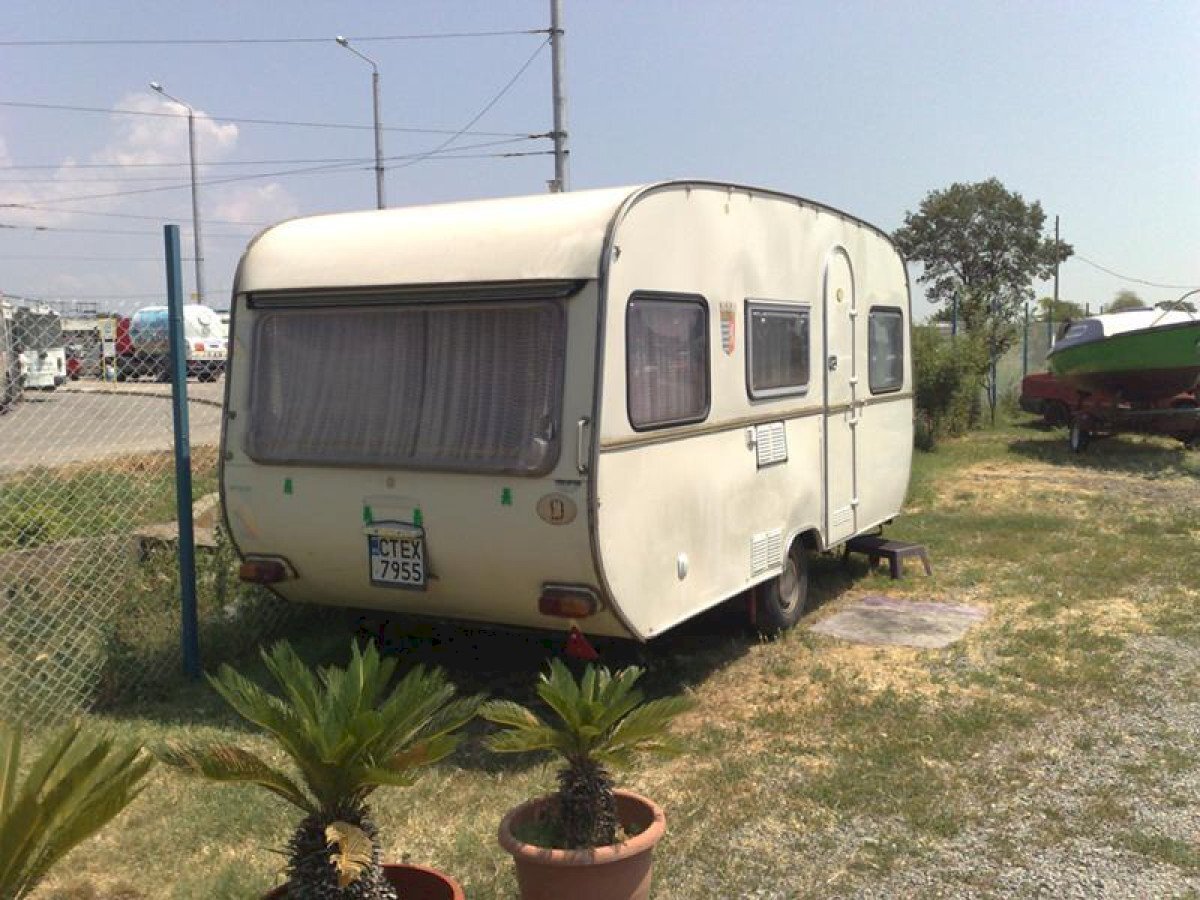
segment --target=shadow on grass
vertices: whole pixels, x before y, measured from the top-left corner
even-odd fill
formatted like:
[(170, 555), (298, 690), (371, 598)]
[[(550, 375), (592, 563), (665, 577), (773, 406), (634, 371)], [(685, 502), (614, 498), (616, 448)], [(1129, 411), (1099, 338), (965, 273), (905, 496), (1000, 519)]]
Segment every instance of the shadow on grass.
[(1099, 471), (1106, 471), (1149, 477), (1185, 477), (1200, 479), (1200, 454), (1168, 439), (1118, 435), (1093, 440), (1082, 454), (1070, 451), (1064, 434), (1062, 441), (1019, 439), (1009, 443), (1010, 453), (1047, 464)]
[[(520, 630), (425, 619), (357, 609), (305, 609), (264, 643), (287, 638), (311, 666), (345, 665), (351, 641), (373, 641), (383, 653), (399, 657), (398, 673), (420, 664), (443, 669), (461, 695), (482, 694), (543, 709), (534, 687), (551, 658), (562, 657), (566, 640), (564, 633)], [(639, 687), (649, 699), (683, 692), (737, 661), (766, 638), (748, 623), (746, 595), (741, 595), (684, 623), (648, 643), (589, 636), (603, 664), (612, 669), (638, 664), (646, 670)], [(238, 717), (205, 681), (187, 681), (180, 676), (153, 696), (118, 703), (105, 710), (106, 718), (168, 728), (212, 727), (236, 734), (257, 734), (261, 731)], [(854, 560), (844, 566), (838, 556), (813, 557), (810, 612), (840, 595), (870, 571), (864, 562)], [(520, 771), (540, 765), (544, 759), (531, 755), (501, 756), (484, 751), (478, 738), (494, 727), (478, 719), (468, 726), (466, 739), (452, 762), (466, 769), (489, 771)], [(225, 660), (246, 676), (276, 693), (278, 689), (254, 648)], [(583, 663), (568, 661), (578, 672)]]

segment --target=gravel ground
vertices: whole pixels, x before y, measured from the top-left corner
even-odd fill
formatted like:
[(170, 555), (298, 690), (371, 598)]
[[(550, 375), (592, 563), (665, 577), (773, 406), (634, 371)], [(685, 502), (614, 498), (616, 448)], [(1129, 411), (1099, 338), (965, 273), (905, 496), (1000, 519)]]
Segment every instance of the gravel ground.
[[(1008, 787), (991, 793), (999, 798), (983, 814), (981, 823), (907, 861), (901, 860), (887, 876), (839, 879), (826, 896), (873, 898), (1149, 898), (1200, 897), (1200, 777), (1197, 752), (1200, 747), (1200, 706), (1195, 685), (1200, 674), (1200, 648), (1165, 636), (1132, 639), (1126, 652), (1132, 697), (1064, 716), (1022, 734), (1019, 744), (1001, 747), (980, 763), (980, 784), (1008, 781)], [(878, 828), (865, 828), (862, 841), (884, 839)], [(1183, 866), (1171, 863), (1171, 853), (1184, 854)], [(764, 893), (763, 900), (800, 894)]]

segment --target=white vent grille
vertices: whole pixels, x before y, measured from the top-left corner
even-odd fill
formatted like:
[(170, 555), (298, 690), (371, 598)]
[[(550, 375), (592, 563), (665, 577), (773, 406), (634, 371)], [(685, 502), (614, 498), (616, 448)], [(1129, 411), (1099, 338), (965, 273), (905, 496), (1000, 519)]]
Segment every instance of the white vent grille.
[(785, 426), (783, 422), (775, 422), (755, 426), (755, 440), (757, 451), (757, 467), (761, 468), (786, 461), (788, 457)]
[(781, 565), (782, 557), (782, 532), (780, 528), (770, 531), (757, 534), (752, 537), (751, 558), (752, 575), (757, 575)]
[(836, 529), (851, 523), (853, 514), (851, 506), (847, 506), (834, 510), (830, 524), (832, 529)]

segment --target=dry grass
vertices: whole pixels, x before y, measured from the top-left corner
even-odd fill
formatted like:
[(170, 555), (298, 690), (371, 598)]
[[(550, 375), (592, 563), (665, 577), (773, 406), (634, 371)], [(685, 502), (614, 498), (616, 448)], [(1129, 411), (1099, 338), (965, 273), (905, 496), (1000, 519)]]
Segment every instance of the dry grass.
[[(609, 662), (642, 661), (650, 693), (693, 692), (700, 706), (678, 723), (690, 749), (683, 758), (622, 774), (621, 782), (652, 796), (667, 809), (670, 833), (659, 853), (656, 895), (661, 900), (719, 897), (819, 897), (853, 894), (856, 884), (918, 859), (974, 823), (1004, 824), (1003, 794), (1020, 775), (1023, 738), (1054, 717), (1122, 697), (1121, 658), (1126, 641), (1138, 635), (1169, 634), (1192, 642), (1200, 632), (1196, 588), (1179, 575), (1200, 565), (1195, 539), (1200, 523), (1200, 469), (1164, 442), (1105, 442), (1087, 461), (1069, 457), (1059, 437), (1015, 429), (970, 437), (919, 460), (909, 513), (893, 534), (928, 544), (936, 572), (893, 582), (859, 563), (847, 573), (832, 559), (818, 564), (822, 616), (867, 593), (985, 605), (990, 617), (945, 652), (855, 646), (800, 630), (772, 642), (738, 631), (734, 614), (710, 616), (644, 649), (606, 646)], [(159, 771), (143, 798), (112, 828), (73, 855), (37, 900), (129, 900), (252, 897), (271, 884), (280, 860), (267, 850), (281, 846), (296, 815), (280, 802), (245, 789), (207, 786)], [(380, 791), (374, 804), (388, 856), (438, 865), (462, 879), (472, 900), (515, 896), (510, 863), (495, 844), (494, 830), (504, 809), (553, 787), (553, 769), (543, 761), (490, 758), (474, 743), (411, 790)], [(531, 678), (550, 651), (536, 638), (437, 627), (424, 629), (405, 647), (414, 658), (443, 665), (460, 686), (529, 701)], [(192, 688), (167, 702), (101, 720), (147, 739), (179, 734), (223, 736), (267, 752), (270, 746), (234, 722), (204, 689)], [(1125, 848), (1186, 867), (1194, 867), (1194, 854), (1130, 833)], [(299, 636), (309, 657), (328, 660), (344, 653), (346, 633)], [(1120, 798), (1098, 796), (1085, 815), (1123, 822)], [(1069, 823), (1047, 823), (1044, 841), (1070, 833)]]

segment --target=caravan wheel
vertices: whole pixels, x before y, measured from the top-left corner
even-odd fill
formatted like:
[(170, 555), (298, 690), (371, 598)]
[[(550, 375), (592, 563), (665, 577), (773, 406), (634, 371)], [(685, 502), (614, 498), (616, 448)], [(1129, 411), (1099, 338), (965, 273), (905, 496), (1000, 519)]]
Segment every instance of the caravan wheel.
[(798, 622), (807, 609), (809, 580), (807, 553), (798, 540), (790, 550), (782, 572), (779, 576), (759, 586), (756, 592), (756, 611), (758, 628), (765, 633), (772, 634), (790, 629)]

